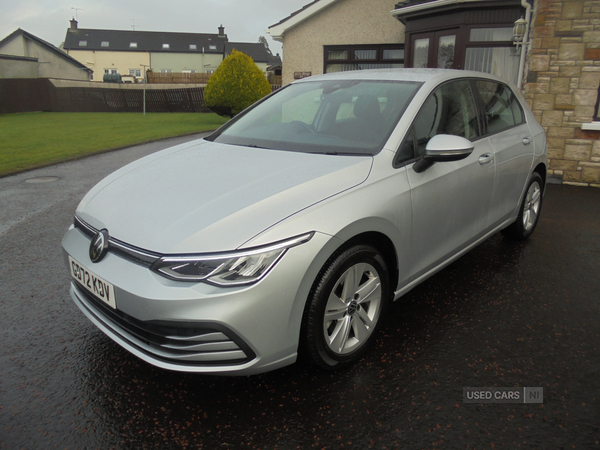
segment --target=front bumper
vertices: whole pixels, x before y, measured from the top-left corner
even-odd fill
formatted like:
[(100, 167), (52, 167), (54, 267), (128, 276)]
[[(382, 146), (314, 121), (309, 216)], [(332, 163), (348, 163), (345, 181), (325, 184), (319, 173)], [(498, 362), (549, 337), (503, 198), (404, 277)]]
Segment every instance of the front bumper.
[(114, 341), (140, 358), (156, 366), (172, 370), (204, 373), (246, 375), (272, 370), (292, 363), (296, 360), (301, 321), (305, 303), (312, 281), (306, 270), (330, 237), (316, 233), (309, 242), (290, 249), (263, 280), (250, 286), (222, 288), (202, 283), (172, 281), (152, 272), (147, 266), (135, 263), (116, 252), (109, 252), (103, 260), (95, 264), (90, 261), (88, 253), (90, 239), (87, 234), (72, 226), (65, 235), (62, 243), (65, 262), (71, 257), (97, 275), (114, 285), (116, 301), (115, 310), (85, 290), (76, 280), (72, 280), (70, 293), (74, 301), (86, 316)]

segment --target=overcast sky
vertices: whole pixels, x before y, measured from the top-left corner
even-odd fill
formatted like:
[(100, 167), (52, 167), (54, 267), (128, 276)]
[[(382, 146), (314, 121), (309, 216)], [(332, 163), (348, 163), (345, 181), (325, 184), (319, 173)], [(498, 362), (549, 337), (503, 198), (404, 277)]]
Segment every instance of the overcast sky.
[(230, 41), (237, 42), (258, 42), (259, 35), (265, 36), (273, 53), (281, 53), (281, 44), (272, 40), (266, 32), (268, 27), (278, 22), (311, 1), (305, 0), (127, 0), (0, 0), (0, 7), (2, 18), (0, 22), (0, 40), (20, 28), (58, 47), (64, 41), (69, 22), (73, 16), (77, 16), (80, 28), (131, 30), (133, 25), (136, 30), (177, 32), (218, 33), (218, 25), (223, 25)]

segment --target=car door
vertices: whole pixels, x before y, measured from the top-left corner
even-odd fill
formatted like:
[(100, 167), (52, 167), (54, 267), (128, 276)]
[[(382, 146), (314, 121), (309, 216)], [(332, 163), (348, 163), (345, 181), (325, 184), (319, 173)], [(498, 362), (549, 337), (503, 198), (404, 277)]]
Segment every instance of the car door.
[(534, 155), (533, 146), (533, 137), (522, 109), (515, 95), (508, 86), (498, 82), (483, 80), (478, 80), (474, 83), (476, 94), (480, 97), (485, 120), (486, 133), (494, 153), (496, 168), (496, 178), (491, 203), (490, 213), (493, 225), (498, 225), (514, 216), (530, 173)]
[(410, 258), (412, 274), (411, 279), (415, 279), (430, 271), (473, 242), (490, 229), (489, 206), (493, 191), (495, 167), (493, 152), (488, 140), (481, 138), (481, 128), (474, 98), (469, 81), (461, 80), (447, 83), (437, 88), (429, 97), (416, 118), (400, 153), (406, 150), (407, 142), (411, 140), (417, 157), (423, 155), (428, 140), (439, 133), (461, 136), (472, 141), (474, 149), (470, 156), (460, 161), (436, 163), (423, 172), (418, 174), (411, 166), (407, 168), (410, 187), (413, 216)]

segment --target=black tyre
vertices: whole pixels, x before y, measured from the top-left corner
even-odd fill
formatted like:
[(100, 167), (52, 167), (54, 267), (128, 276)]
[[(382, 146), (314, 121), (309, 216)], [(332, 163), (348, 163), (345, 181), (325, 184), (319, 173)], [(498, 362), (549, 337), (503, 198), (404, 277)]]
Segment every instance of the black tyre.
[(533, 232), (537, 225), (541, 211), (543, 194), (543, 181), (541, 177), (538, 173), (533, 173), (526, 190), (525, 196), (519, 209), (519, 213), (516, 221), (503, 230), (502, 233), (509, 238), (519, 240), (527, 239)]
[(339, 368), (353, 363), (360, 359), (373, 341), (377, 327), (390, 298), (388, 269), (384, 259), (376, 249), (367, 245), (357, 245), (346, 250), (329, 260), (318, 276), (312, 288), (304, 314), (301, 341), (301, 350), (315, 364), (326, 369)]

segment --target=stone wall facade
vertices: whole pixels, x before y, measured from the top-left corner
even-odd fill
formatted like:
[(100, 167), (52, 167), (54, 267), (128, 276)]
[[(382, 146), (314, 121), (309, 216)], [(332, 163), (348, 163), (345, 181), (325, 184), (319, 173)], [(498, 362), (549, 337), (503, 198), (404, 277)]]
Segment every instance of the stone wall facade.
[(549, 156), (549, 176), (566, 184), (600, 187), (600, 122), (591, 126), (583, 124), (592, 124), (595, 111), (600, 80), (600, 0), (586, 1), (536, 0), (532, 22), (532, 45), (528, 58), (526, 82), (523, 88), (525, 96), (537, 119), (547, 132)]

